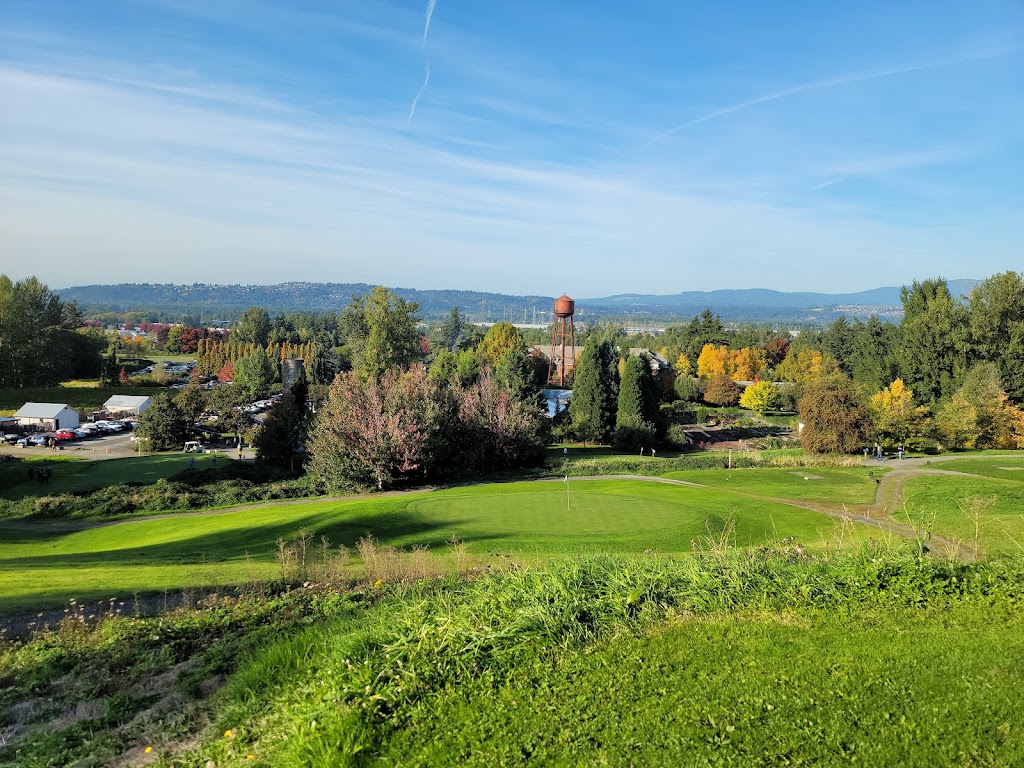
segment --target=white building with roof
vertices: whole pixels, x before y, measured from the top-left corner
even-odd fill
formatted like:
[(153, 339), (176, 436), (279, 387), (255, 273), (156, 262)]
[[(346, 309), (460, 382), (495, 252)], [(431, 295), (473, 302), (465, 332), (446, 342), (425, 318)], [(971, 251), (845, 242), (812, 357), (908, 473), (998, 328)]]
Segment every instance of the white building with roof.
[(139, 415), (153, 404), (151, 398), (146, 396), (113, 395), (104, 404), (104, 410), (111, 413), (116, 413), (122, 415)]
[(50, 431), (61, 429), (72, 429), (79, 426), (80, 420), (78, 412), (66, 404), (44, 403), (29, 402), (25, 404), (14, 415), (21, 426), (34, 426)]

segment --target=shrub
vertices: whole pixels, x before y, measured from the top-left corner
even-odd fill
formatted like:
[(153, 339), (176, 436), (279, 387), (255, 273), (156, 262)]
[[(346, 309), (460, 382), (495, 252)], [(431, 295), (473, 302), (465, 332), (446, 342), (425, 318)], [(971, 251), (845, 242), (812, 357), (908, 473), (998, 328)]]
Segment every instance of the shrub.
[(618, 450), (629, 451), (637, 451), (644, 447), (652, 447), (656, 445), (656, 429), (650, 422), (629, 420), (624, 424), (620, 424), (616, 427), (613, 446)]
[(724, 406), (735, 406), (740, 400), (740, 391), (738, 386), (731, 378), (724, 374), (718, 374), (709, 381), (704, 391), (704, 399), (708, 404)]

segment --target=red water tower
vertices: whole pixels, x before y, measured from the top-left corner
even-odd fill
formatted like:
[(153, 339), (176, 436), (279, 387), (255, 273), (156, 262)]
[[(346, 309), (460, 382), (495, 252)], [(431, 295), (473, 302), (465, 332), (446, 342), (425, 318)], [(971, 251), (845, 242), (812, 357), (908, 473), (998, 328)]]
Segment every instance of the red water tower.
[[(574, 309), (574, 300), (564, 294), (555, 300), (554, 307), (555, 321), (553, 326), (552, 341), (549, 358), (548, 383), (564, 387), (567, 371), (574, 367), (575, 357), (575, 340), (573, 319)], [(567, 339), (569, 343), (568, 352), (566, 345)]]

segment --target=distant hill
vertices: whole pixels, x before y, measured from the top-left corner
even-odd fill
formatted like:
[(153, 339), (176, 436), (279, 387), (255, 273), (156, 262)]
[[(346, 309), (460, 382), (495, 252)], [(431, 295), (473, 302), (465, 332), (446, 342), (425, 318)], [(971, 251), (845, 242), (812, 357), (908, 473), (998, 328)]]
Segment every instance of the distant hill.
[[(863, 318), (873, 314), (894, 319), (901, 317), (900, 288), (892, 286), (845, 294), (779, 291), (764, 289), (734, 289), (684, 292), (670, 295), (626, 294), (576, 300), (579, 320), (622, 319), (650, 324), (676, 322), (710, 308), (727, 322), (828, 323), (840, 315)], [(66, 288), (60, 291), (62, 298), (75, 301), (89, 313), (135, 311), (150, 312), (164, 320), (186, 315), (208, 323), (218, 320), (231, 321), (249, 306), (262, 306), (272, 313), (299, 312), (339, 312), (353, 297), (365, 295), (374, 287), (368, 284), (294, 282), (275, 285), (141, 284), (91, 285)], [(472, 321), (549, 322), (554, 296), (517, 295), (457, 290), (423, 290), (396, 287), (396, 294), (420, 304), (421, 315), (428, 319), (443, 317), (455, 306)], [(953, 295), (967, 294), (978, 280), (965, 279), (948, 281)]]
[[(867, 290), (855, 293), (835, 294), (808, 292), (785, 292), (766, 289), (728, 289), (709, 291), (695, 291), (666, 295), (624, 294), (592, 299), (580, 299), (579, 303), (586, 306), (625, 307), (710, 307), (713, 311), (717, 307), (746, 307), (805, 308), (839, 306), (851, 306), (866, 307), (877, 306), (900, 307), (901, 287), (891, 286)], [(954, 296), (968, 293), (980, 281), (968, 279), (949, 280), (949, 287)]]

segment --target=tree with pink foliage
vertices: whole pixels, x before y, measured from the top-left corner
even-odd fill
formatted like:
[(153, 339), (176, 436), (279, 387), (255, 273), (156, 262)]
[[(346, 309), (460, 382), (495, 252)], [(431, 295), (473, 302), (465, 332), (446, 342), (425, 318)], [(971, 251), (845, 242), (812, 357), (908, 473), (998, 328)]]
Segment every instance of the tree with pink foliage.
[(428, 427), (418, 418), (419, 402), (426, 393), (426, 377), (421, 373), (402, 374), (395, 371), (387, 371), (382, 376), (363, 379), (352, 373), (338, 375), (330, 387), (327, 399), (321, 408), (307, 446), (310, 455), (309, 470), (322, 477), (333, 487), (344, 487), (356, 484), (384, 489), (419, 469), (426, 449)]

